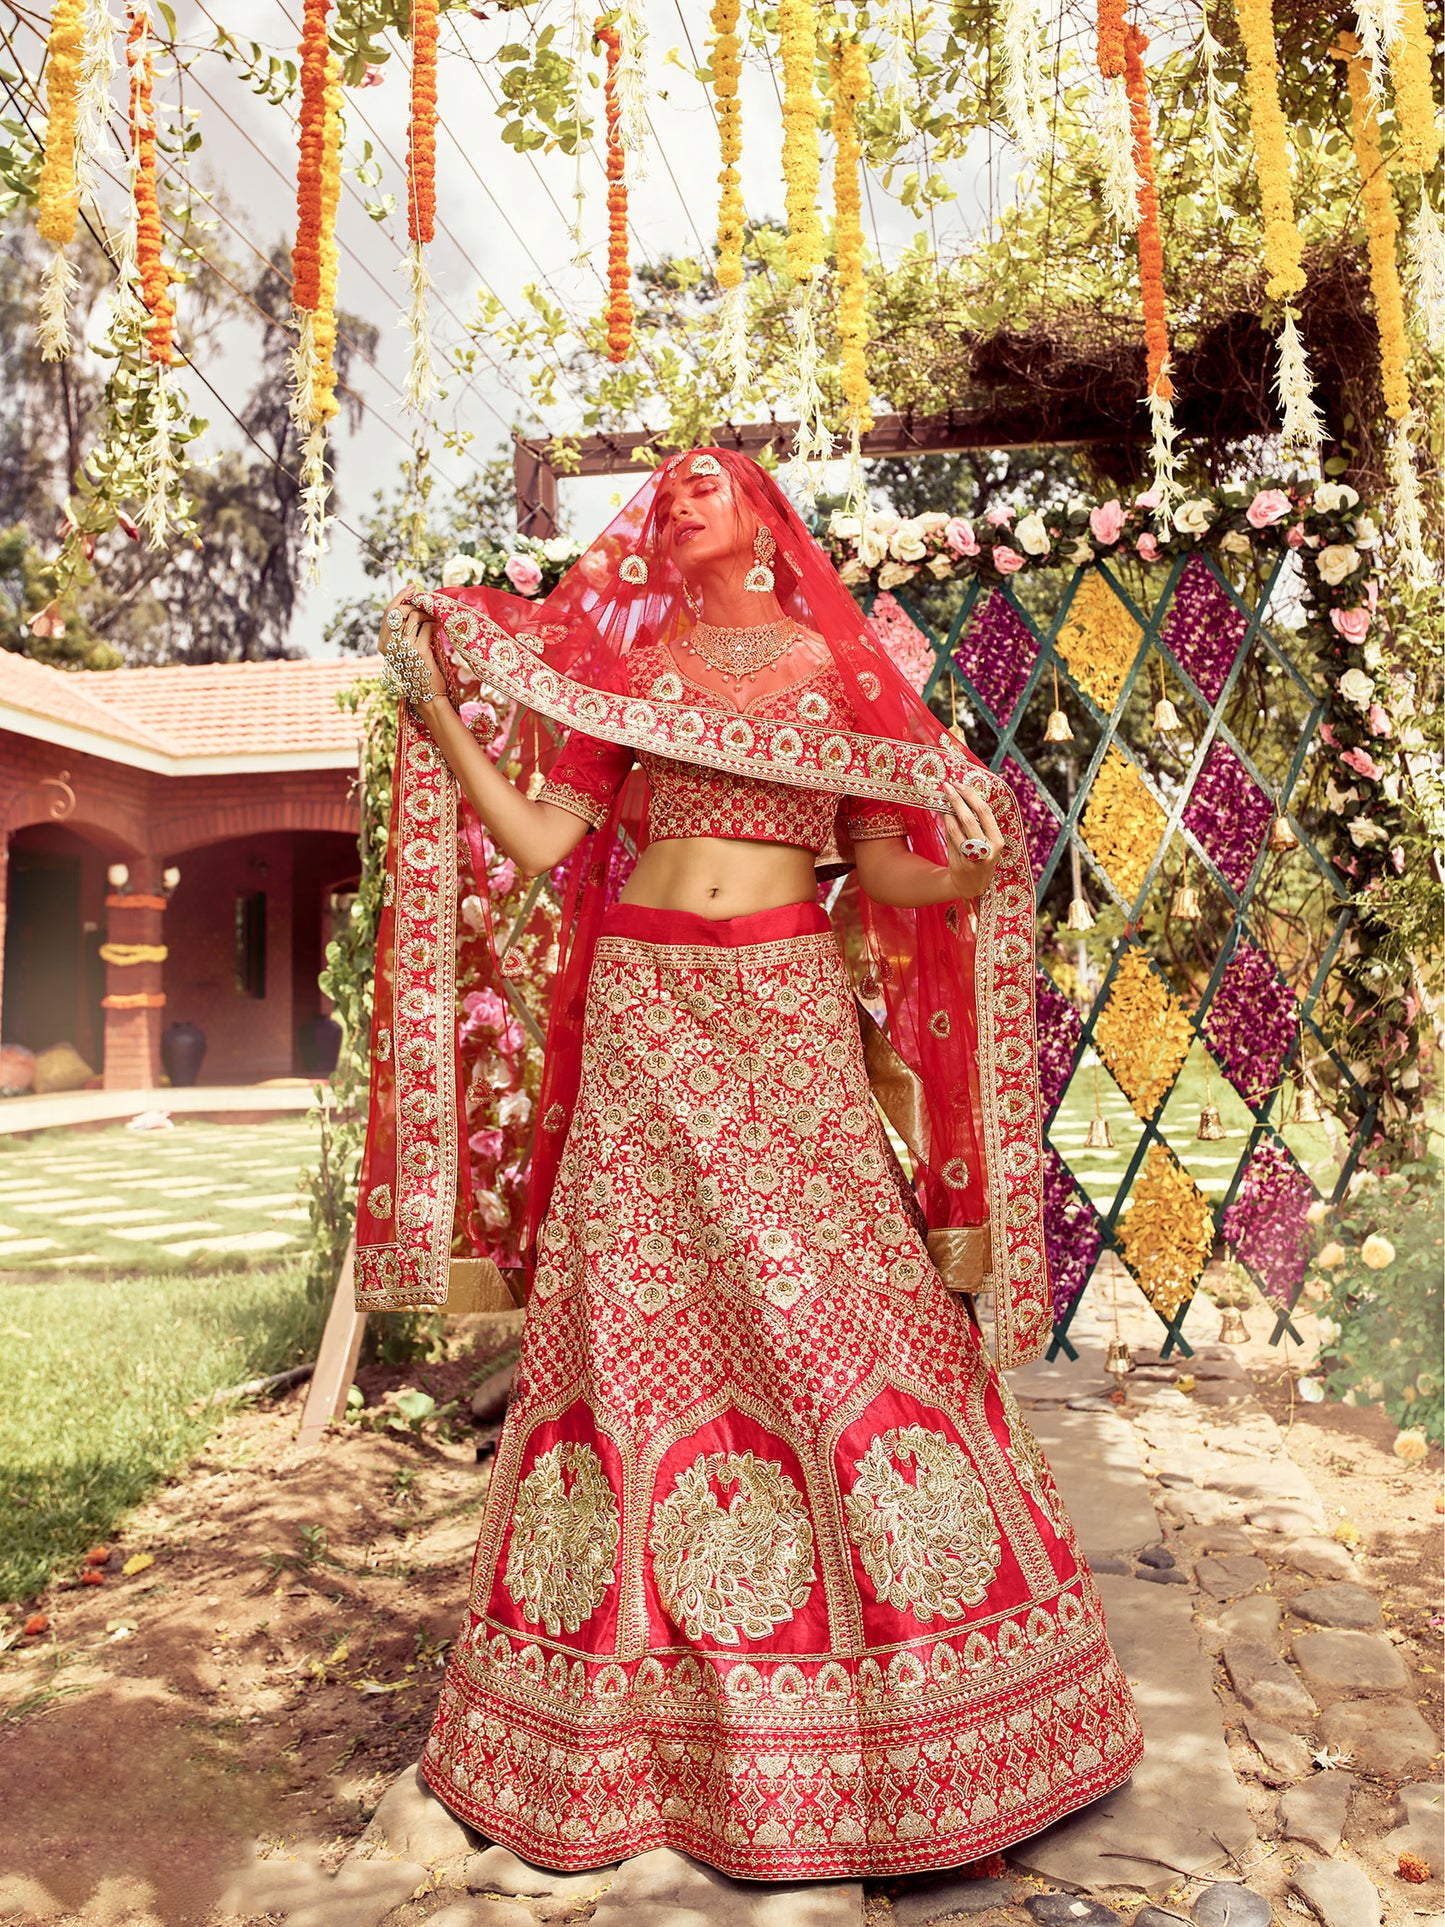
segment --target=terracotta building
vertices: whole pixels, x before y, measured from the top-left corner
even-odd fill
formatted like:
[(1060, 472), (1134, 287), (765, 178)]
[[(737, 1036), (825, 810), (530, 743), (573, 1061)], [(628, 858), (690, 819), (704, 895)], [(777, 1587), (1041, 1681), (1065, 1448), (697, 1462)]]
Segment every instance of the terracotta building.
[(171, 1024), (199, 1025), (207, 1043), (199, 1083), (244, 1084), (307, 1071), (307, 1024), (323, 1010), (316, 979), (333, 918), (344, 913), (357, 876), (356, 724), (335, 702), (336, 693), (376, 667), (375, 661), (292, 661), (67, 674), (0, 651), (0, 1039), (36, 1049), (71, 1042), (110, 1088), (145, 1088), (161, 1082), (160, 1036)]

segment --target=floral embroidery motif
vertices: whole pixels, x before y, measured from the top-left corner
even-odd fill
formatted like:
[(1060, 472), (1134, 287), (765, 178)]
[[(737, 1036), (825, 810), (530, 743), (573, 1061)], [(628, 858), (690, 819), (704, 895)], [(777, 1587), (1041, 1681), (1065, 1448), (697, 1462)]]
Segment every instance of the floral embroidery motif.
[[(671, 1493), (654, 1514), (650, 1537), (654, 1574), (664, 1608), (692, 1639), (707, 1638), (729, 1646), (766, 1637), (806, 1604), (815, 1578), (813, 1534), (804, 1497), (780, 1464), (747, 1453), (701, 1455), (678, 1476)], [(724, 1510), (717, 1493), (732, 1491)]]
[(658, 677), (647, 692), (651, 700), (672, 702), (681, 700), (683, 693), (683, 684), (680, 676), (675, 672), (669, 671)]
[(367, 1208), (376, 1219), (385, 1220), (392, 1216), (393, 1203), (391, 1185), (383, 1183), (372, 1188), (367, 1195)]
[(648, 565), (643, 557), (633, 554), (624, 559), (619, 570), (619, 576), (621, 580), (630, 584), (644, 585), (648, 579)]
[(574, 1633), (599, 1605), (615, 1581), (615, 1560), (620, 1538), (619, 1508), (597, 1453), (588, 1445), (563, 1441), (543, 1454), (518, 1486), (513, 1505), (511, 1542), (503, 1583), (528, 1622), (542, 1622), (549, 1634)]
[(797, 706), (797, 713), (806, 722), (820, 724), (828, 721), (831, 715), (831, 708), (825, 696), (818, 690), (809, 690), (800, 699)]
[(945, 1039), (950, 1035), (951, 1021), (948, 1012), (944, 1009), (939, 1009), (931, 1013), (929, 1019), (929, 1028), (933, 1035), (941, 1039)]
[(963, 1449), (939, 1434), (915, 1424), (877, 1436), (855, 1465), (859, 1477), (844, 1502), (849, 1529), (880, 1602), (911, 1611), (924, 1624), (936, 1616), (954, 1620), (982, 1601), (1003, 1555), (998, 1525), (982, 1481)]

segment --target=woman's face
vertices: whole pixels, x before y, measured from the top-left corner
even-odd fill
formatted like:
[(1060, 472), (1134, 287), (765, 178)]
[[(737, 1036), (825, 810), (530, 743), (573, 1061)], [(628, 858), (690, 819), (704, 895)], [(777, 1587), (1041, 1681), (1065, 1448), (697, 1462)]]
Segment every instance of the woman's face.
[(683, 576), (690, 578), (731, 559), (742, 563), (749, 552), (749, 532), (744, 529), (727, 474), (683, 475), (666, 489), (657, 510), (657, 538), (660, 547), (671, 554)]

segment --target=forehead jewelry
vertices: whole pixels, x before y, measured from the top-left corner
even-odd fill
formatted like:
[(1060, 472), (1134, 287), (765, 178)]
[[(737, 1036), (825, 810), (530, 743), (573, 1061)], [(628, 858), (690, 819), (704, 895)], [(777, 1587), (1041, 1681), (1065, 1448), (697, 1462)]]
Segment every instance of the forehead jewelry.
[(690, 476), (716, 476), (722, 474), (721, 465), (715, 456), (705, 453), (693, 456), (688, 472)]

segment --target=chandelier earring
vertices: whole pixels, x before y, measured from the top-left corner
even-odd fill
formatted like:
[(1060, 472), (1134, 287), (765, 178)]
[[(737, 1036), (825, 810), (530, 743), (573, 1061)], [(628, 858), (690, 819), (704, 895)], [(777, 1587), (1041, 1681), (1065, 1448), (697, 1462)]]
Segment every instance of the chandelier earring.
[(761, 524), (756, 530), (753, 543), (754, 563), (744, 578), (744, 589), (749, 592), (768, 593), (774, 589), (774, 574), (770, 564), (776, 552), (776, 543), (770, 531)]

